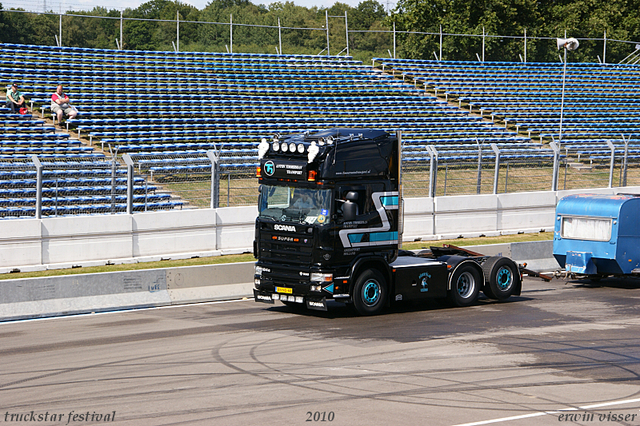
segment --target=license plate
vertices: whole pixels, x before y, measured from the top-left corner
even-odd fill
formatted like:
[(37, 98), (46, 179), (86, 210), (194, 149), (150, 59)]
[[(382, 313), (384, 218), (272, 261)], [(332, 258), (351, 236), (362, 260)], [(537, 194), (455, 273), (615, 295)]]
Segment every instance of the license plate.
[(293, 289), (292, 288), (280, 287), (275, 287), (276, 294), (277, 293), (291, 294), (293, 293)]

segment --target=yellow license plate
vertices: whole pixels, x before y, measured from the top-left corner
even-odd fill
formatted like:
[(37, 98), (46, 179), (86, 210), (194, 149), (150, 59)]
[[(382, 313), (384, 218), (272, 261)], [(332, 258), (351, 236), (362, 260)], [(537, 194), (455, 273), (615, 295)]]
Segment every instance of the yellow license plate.
[(291, 288), (280, 287), (276, 287), (275, 289), (276, 293), (280, 293), (291, 294), (293, 293), (293, 289)]

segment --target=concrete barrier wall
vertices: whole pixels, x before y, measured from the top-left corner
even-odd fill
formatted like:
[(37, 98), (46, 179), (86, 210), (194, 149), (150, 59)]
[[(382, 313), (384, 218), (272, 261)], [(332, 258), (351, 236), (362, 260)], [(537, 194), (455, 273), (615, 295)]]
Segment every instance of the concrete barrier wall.
[[(42, 254), (42, 236), (41, 221), (34, 219), (19, 219), (17, 220), (8, 220), (0, 221), (0, 272), (6, 272), (20, 265), (43, 265)], [(1, 270), (3, 266), (6, 270)]]
[(131, 257), (132, 215), (97, 215), (95, 216), (74, 216), (46, 219), (41, 221), (42, 261), (45, 264), (71, 263), (79, 261), (88, 261), (126, 257)]
[(171, 268), (166, 270), (167, 289), (172, 303), (187, 303), (208, 300), (218, 300), (253, 296), (254, 262), (213, 265), (194, 267)]
[(26, 271), (100, 265), (108, 263), (131, 263), (154, 260), (210, 256), (250, 251), (252, 246), (256, 207), (249, 206), (220, 209), (207, 209), (110, 215), (74, 216), (38, 219), (0, 220), (0, 274), (16, 269)]
[(255, 222), (258, 212), (256, 207), (231, 207), (227, 208), (221, 208), (217, 210), (217, 215), (219, 223), (217, 238), (218, 250), (229, 250), (240, 249), (251, 250), (253, 244), (255, 228)]
[(153, 307), (196, 302), (234, 299), (252, 296), (254, 266), (253, 262), (242, 263), (131, 271), (10, 280), (3, 280), (0, 286), (0, 321), (127, 309), (147, 307)]
[(498, 199), (495, 195), (477, 195), (473, 196), (459, 196), (439, 197), (435, 198), (434, 206), (435, 222), (435, 228), (436, 234), (441, 234), (442, 238), (455, 238), (461, 235), (472, 233), (476, 234), (479, 233), (490, 234), (498, 231), (497, 225)]
[(539, 272), (552, 272), (561, 268), (553, 256), (553, 240), (548, 241), (522, 242), (497, 244), (473, 246), (466, 246), (465, 248), (485, 255), (496, 256), (503, 256), (508, 257), (521, 264), (526, 263), (526, 268)]
[[(211, 256), (252, 251), (256, 206), (225, 208), (110, 215), (78, 216), (36, 219), (0, 220), (0, 274), (16, 269), (24, 271), (99, 265), (107, 263), (126, 263), (173, 258), (187, 258), (195, 256)], [(520, 232), (553, 231), (555, 207), (559, 199), (568, 194), (585, 192), (611, 194), (619, 192), (640, 193), (640, 187), (625, 188), (462, 196), (405, 199), (404, 241), (500, 235)]]
[(156, 212), (132, 215), (132, 242), (130, 255), (119, 257), (135, 257), (160, 256), (172, 253), (206, 252), (217, 250), (217, 215), (215, 210), (208, 209), (200, 210)]
[(531, 193), (513, 194), (499, 194), (497, 197), (497, 228), (500, 230), (517, 230), (523, 232), (536, 232), (542, 230), (551, 230), (553, 227), (557, 195), (552, 192), (529, 192)]
[(100, 311), (118, 309), (157, 306), (170, 303), (164, 270), (148, 270), (146, 271), (136, 271), (77, 275), (41, 278), (35, 278), (3, 281), (0, 287), (0, 320), (8, 320)]

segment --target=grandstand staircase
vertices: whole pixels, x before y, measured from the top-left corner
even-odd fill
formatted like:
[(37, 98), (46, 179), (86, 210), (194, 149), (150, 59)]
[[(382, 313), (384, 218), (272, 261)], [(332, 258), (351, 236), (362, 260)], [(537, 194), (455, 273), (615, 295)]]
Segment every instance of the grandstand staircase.
[[(523, 136), (530, 140), (533, 149), (539, 149), (541, 144), (533, 142), (531, 135), (526, 129), (522, 129), (492, 114), (490, 116), (483, 114), (483, 110), (474, 110), (469, 107), (469, 116), (480, 118), (483, 122), (492, 124), (495, 126), (504, 128), (516, 132), (519, 136)], [(444, 102), (449, 106), (456, 108), (461, 108), (462, 106), (460, 101), (456, 98), (448, 96), (445, 92), (435, 90), (432, 92), (428, 92), (424, 89), (423, 95), (435, 96), (439, 101)], [(415, 88), (419, 88), (420, 83), (416, 81), (410, 76), (402, 75), (404, 74), (396, 75), (392, 67), (391, 72), (383, 70), (381, 67), (373, 68), (385, 75), (392, 77), (405, 83), (414, 84)], [(583, 168), (590, 167), (583, 165)], [(575, 167), (579, 167), (577, 163)]]

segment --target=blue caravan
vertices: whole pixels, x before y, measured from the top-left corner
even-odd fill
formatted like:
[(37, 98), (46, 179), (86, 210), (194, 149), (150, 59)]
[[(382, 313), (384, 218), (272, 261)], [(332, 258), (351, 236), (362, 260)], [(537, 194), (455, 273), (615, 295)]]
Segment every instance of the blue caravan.
[(553, 249), (554, 256), (560, 265), (569, 273), (597, 278), (612, 275), (640, 274), (640, 195), (626, 194), (613, 195), (579, 194), (565, 197), (560, 200), (556, 208), (556, 216)]

